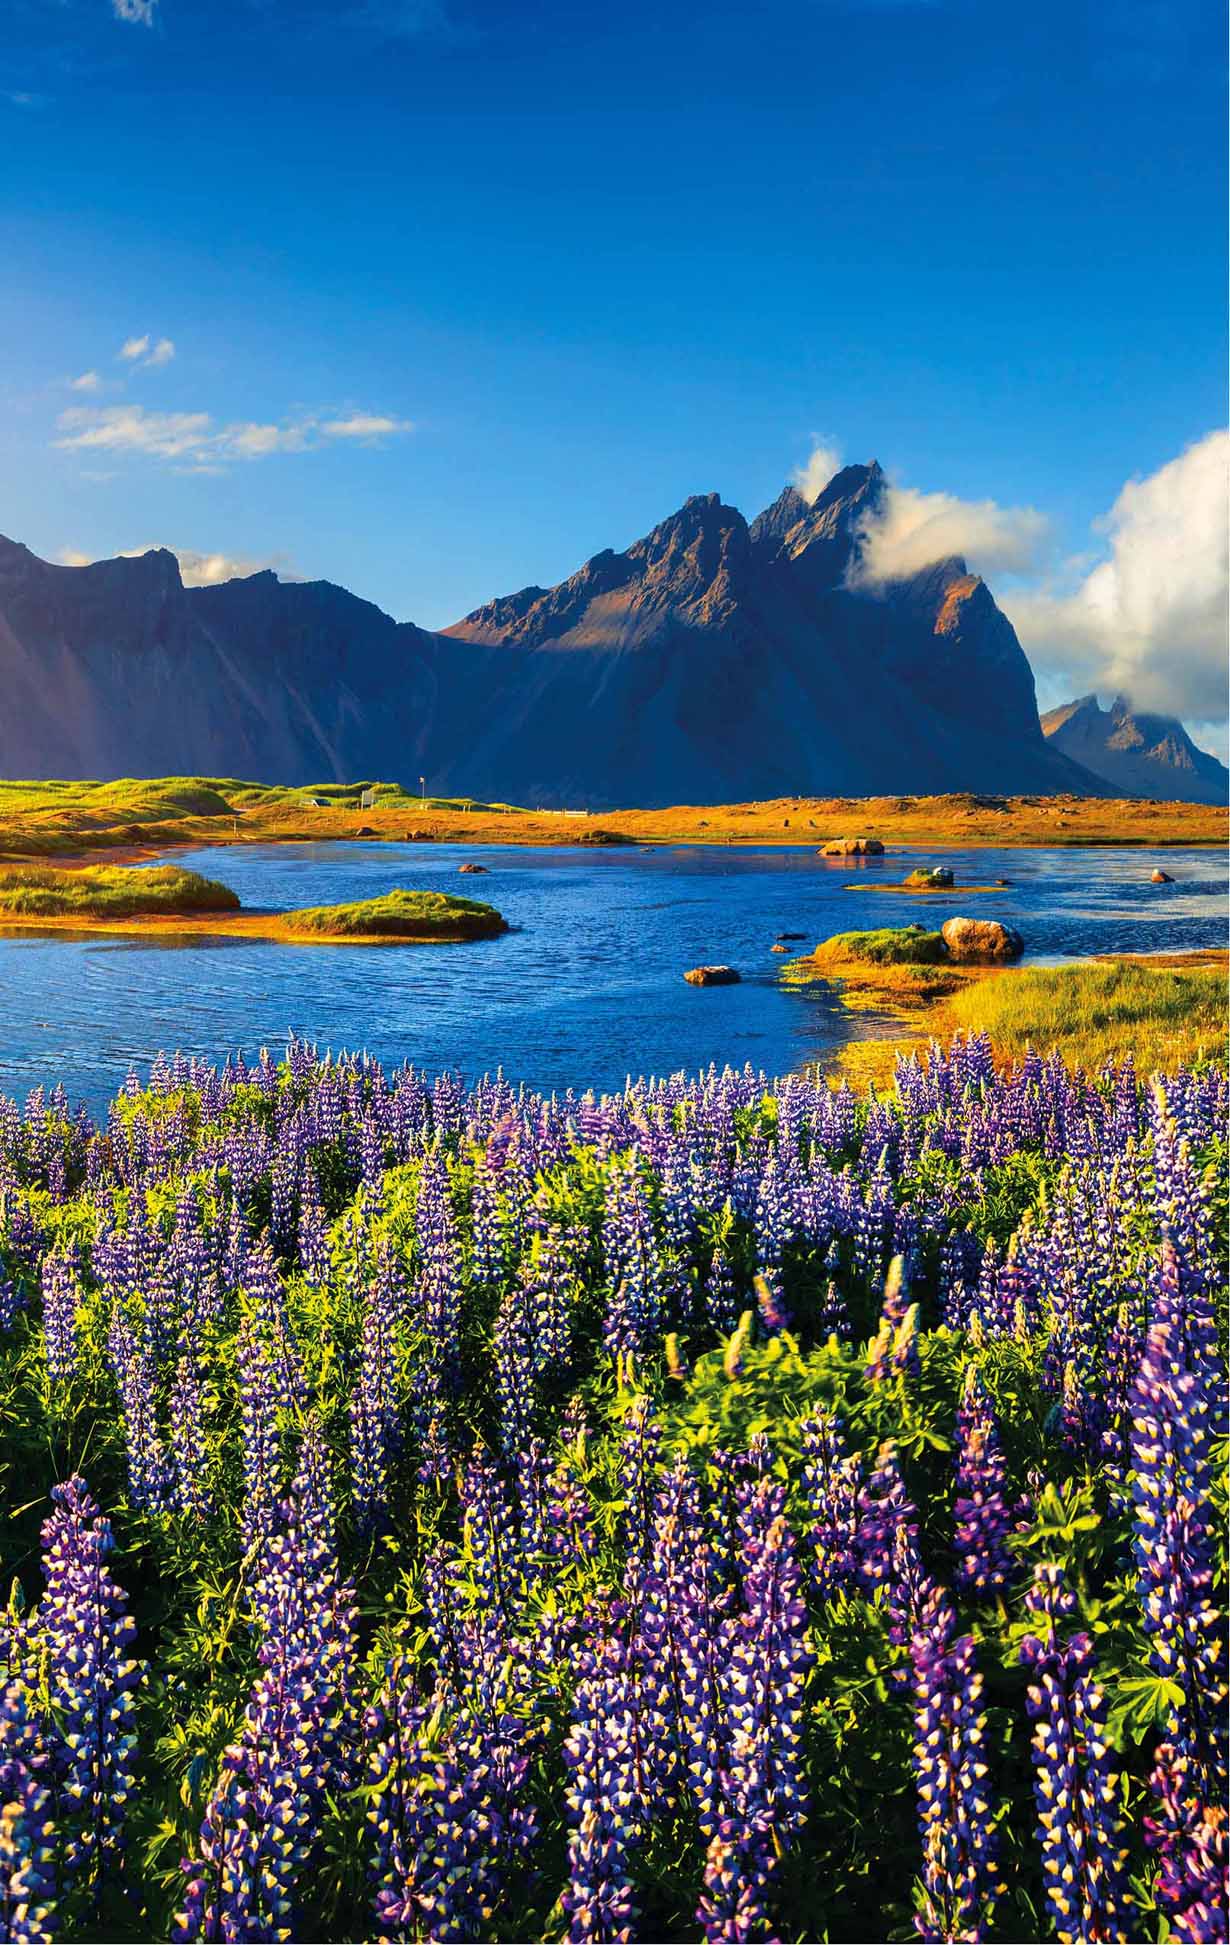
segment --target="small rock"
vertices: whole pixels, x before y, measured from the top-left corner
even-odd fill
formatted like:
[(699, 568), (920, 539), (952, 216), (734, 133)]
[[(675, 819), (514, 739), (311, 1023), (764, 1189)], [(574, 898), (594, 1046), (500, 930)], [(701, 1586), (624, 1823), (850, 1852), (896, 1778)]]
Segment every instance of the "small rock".
[(422, 828), (416, 828), (409, 831), (406, 835), (406, 841), (417, 842), (434, 841), (435, 835), (434, 831)]
[(1010, 886), (1012, 881), (1002, 878), (998, 878), (994, 881), (996, 888), (1005, 888)]
[(458, 867), (460, 874), (473, 874), (486, 875), (488, 868), (480, 864), (471, 862), (467, 862)]
[(628, 834), (606, 827), (592, 827), (579, 833), (577, 839), (578, 844), (589, 846), (628, 846), (636, 844), (637, 840)]
[(708, 965), (693, 968), (685, 972), (683, 976), (686, 982), (699, 986), (740, 984), (741, 976), (738, 971), (727, 965)]
[(1151, 875), (1151, 882), (1155, 884), (1171, 883), (1174, 882), (1173, 876), (1159, 868), (1155, 868)]
[(979, 920), (963, 917), (953, 917), (942, 926), (942, 936), (950, 958), (955, 961), (1011, 960), (1019, 958), (1024, 950), (1024, 941), (1019, 933), (997, 921)]
[(789, 945), (779, 942), (773, 944), (770, 949), (773, 953), (780, 954), (788, 954), (791, 949)]
[(377, 834), (374, 828), (363, 824), (363, 826), (358, 827), (356, 834), (358, 837), (373, 836)]
[(780, 941), (801, 941), (808, 937), (806, 933), (799, 931), (785, 931), (775, 936)]
[(831, 840), (824, 845), (821, 854), (827, 856), (883, 855), (884, 845), (878, 838), (858, 836)]

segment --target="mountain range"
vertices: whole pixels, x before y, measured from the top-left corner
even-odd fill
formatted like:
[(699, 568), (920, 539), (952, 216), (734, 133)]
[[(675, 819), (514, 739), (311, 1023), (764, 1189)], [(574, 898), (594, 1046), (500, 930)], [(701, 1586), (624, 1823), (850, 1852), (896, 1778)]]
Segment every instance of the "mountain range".
[(1095, 695), (1089, 695), (1042, 715), (1042, 730), (1054, 747), (1092, 771), (1119, 795), (1224, 805), (1230, 795), (1230, 772), (1216, 757), (1196, 747), (1179, 720), (1163, 715), (1135, 712), (1126, 698), (1117, 695), (1108, 711), (1101, 708)]
[(175, 556), (163, 549), (71, 568), (44, 562), (19, 543), (0, 540), (0, 773), (23, 777), (206, 774), (300, 783), (378, 775), (427, 782), (432, 791), (531, 804), (599, 807), (728, 801), (784, 795), (949, 791), (1110, 794), (1123, 786), (1067, 747), (1065, 730), (1043, 736), (1027, 657), (986, 585), (956, 557), (884, 587), (860, 583), (861, 532), (885, 491), (877, 464), (843, 468), (811, 503), (790, 487), (751, 523), (715, 494), (696, 496), (624, 552), (602, 551), (556, 588), (529, 587), (486, 604), (441, 633), (400, 622), (331, 582), (284, 582), (271, 572), (185, 589)]

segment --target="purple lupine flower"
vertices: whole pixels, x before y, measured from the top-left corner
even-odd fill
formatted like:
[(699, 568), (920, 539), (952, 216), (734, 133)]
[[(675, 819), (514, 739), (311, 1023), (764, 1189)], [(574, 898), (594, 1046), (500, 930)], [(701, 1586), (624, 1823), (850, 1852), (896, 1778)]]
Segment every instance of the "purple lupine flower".
[(1014, 1513), (1007, 1500), (1008, 1473), (990, 1403), (973, 1362), (967, 1366), (957, 1418), (958, 1456), (956, 1480), (953, 1587), (982, 1596), (1001, 1591), (1014, 1578), (1015, 1564), (1005, 1542), (1014, 1525)]
[(304, 1166), (300, 1183), (297, 1231), (298, 1255), (305, 1279), (314, 1286), (322, 1287), (327, 1283), (330, 1271), (330, 1256), (316, 1171), (310, 1162)]
[(461, 1938), (487, 1935), (496, 1920), (507, 1878), (523, 1861), (538, 1836), (538, 1815), (524, 1791), (529, 1765), (543, 1738), (536, 1720), (512, 1709), (523, 1700), (511, 1692), (507, 1678), (498, 1680), (478, 1715), (448, 1715), (437, 1697), (424, 1704), (411, 1678), (394, 1662), (387, 1671), (381, 1694), (366, 1718), (368, 1821), (373, 1840), (374, 1907), (381, 1939), (400, 1942), (424, 1937)]
[(873, 1469), (858, 1493), (856, 1542), (858, 1581), (861, 1590), (871, 1597), (880, 1589), (890, 1589), (895, 1577), (899, 1535), (904, 1535), (910, 1551), (918, 1551), (918, 1516), (901, 1477), (893, 1444), (886, 1441), (879, 1449)]
[(1207, 1800), (1216, 1801), (1224, 1791), (1227, 1772), (1226, 1645), (1223, 1621), (1212, 1601), (1211, 1416), (1208, 1393), (1184, 1362), (1172, 1325), (1165, 1320), (1152, 1325), (1132, 1397), (1132, 1490), (1134, 1505), (1134, 1546), (1144, 1625), (1154, 1671), (1181, 1690), (1183, 1700), (1171, 1709), (1167, 1737), (1190, 1762), (1193, 1776)]
[(821, 1409), (805, 1422), (801, 1432), (804, 1457), (803, 1488), (811, 1516), (812, 1582), (817, 1598), (824, 1604), (855, 1584), (858, 1574), (858, 1492), (861, 1481), (861, 1466), (846, 1450), (839, 1418)]
[(1151, 1784), (1158, 1812), (1144, 1820), (1146, 1843), (1158, 1853), (1159, 1867), (1154, 1898), (1168, 1923), (1169, 1933), (1189, 1945), (1222, 1945), (1230, 1924), (1230, 1853), (1227, 1842), (1227, 1812), (1223, 1801), (1208, 1802), (1189, 1758), (1169, 1742), (1158, 1746)]
[(1094, 1675), (1090, 1637), (1078, 1632), (1061, 1641), (1059, 1625), (1077, 1606), (1058, 1566), (1045, 1562), (1038, 1566), (1025, 1604), (1036, 1618), (1040, 1633), (1024, 1637), (1020, 1655), (1032, 1674), (1026, 1704), (1034, 1725), (1032, 1751), (1048, 1911), (1061, 1945), (1121, 1939), (1130, 1927), (1130, 1901), (1126, 1881), (1127, 1855), (1107, 1737), (1105, 1696)]
[(237, 1342), (237, 1365), (240, 1396), (240, 1431), (244, 1486), (241, 1526), (245, 1552), (259, 1543), (273, 1529), (281, 1474), (281, 1439), (278, 1418), (278, 1394), (270, 1358), (262, 1336), (250, 1323), (240, 1326)]
[(986, 1722), (979, 1708), (983, 1680), (974, 1667), (972, 1636), (956, 1637), (956, 1618), (944, 1590), (934, 1587), (925, 1598), (911, 1638), (915, 1708), (914, 1770), (916, 1779), (923, 1858), (917, 1930), (924, 1941), (979, 1940), (993, 1913), (1000, 1887), (985, 1748)]
[(642, 1717), (626, 1653), (612, 1640), (598, 1643), (593, 1670), (578, 1683), (564, 1754), (569, 1780), (565, 1798), (568, 1812), (568, 1884), (561, 1898), (573, 1945), (630, 1940), (636, 1936), (637, 1900), (631, 1873), (633, 1853), (644, 1832), (653, 1797), (645, 1773), (645, 1754), (636, 1732)]
[(205, 1401), (199, 1353), (190, 1335), (177, 1362), (171, 1387), (169, 1409), (174, 1495), (179, 1510), (200, 1519), (209, 1519), (213, 1510), (214, 1498), (211, 1480), (211, 1452), (205, 1421)]
[(379, 1278), (367, 1293), (363, 1309), (359, 1368), (350, 1401), (352, 1478), (356, 1516), (361, 1529), (368, 1532), (380, 1523), (388, 1498), (390, 1464), (396, 1453), (400, 1433), (396, 1389), (396, 1371), (392, 1325), (386, 1287)]
[(162, 1511), (169, 1505), (172, 1493), (171, 1470), (159, 1431), (150, 1356), (118, 1304), (113, 1311), (108, 1340), (109, 1350), (120, 1399), (125, 1437), (130, 1501), (133, 1506), (154, 1514)]
[(265, 1549), (262, 1573), (254, 1592), (254, 1613), (262, 1632), (258, 1654), (262, 1669), (247, 1706), (239, 1740), (227, 1750), (199, 1832), (199, 1854), (184, 1861), (185, 1897), (173, 1934), (179, 1940), (267, 1940), (292, 1936), (297, 1890), (310, 1867), (318, 1836), (320, 1808), (328, 1791), (352, 1786), (354, 1621), (350, 1587), (339, 1580), (332, 1535), (333, 1517), (318, 1427), (309, 1426), (295, 1480)]
[(733, 1622), (723, 1683), (729, 1756), (721, 1784), (739, 1836), (732, 1849), (730, 1824), (720, 1825), (710, 1841), (698, 1918), (708, 1939), (739, 1937), (739, 1924), (764, 1924), (778, 1861), (808, 1818), (808, 1794), (802, 1753), (803, 1685), (811, 1659), (794, 1541), (785, 1519), (785, 1491), (766, 1473), (741, 1487), (739, 1519), (744, 1613)]
[(40, 1945), (56, 1936), (56, 1832), (50, 1813), (51, 1794), (42, 1772), (35, 1691), (31, 1683), (13, 1671), (0, 1688), (0, 1940), (20, 1941), (22, 1945)]
[(57, 1384), (64, 1383), (74, 1375), (77, 1362), (77, 1313), (82, 1297), (77, 1256), (71, 1249), (50, 1252), (43, 1260), (41, 1283), (45, 1349), (48, 1376)]
[(49, 1693), (56, 1720), (55, 1760), (64, 1837), (62, 1856), (64, 1872), (96, 1900), (105, 1878), (122, 1860), (129, 1802), (135, 1781), (132, 1766), (137, 1738), (131, 1720), (143, 1666), (128, 1654), (136, 1632), (124, 1594), (105, 1564), (115, 1545), (110, 1526), (79, 1475), (51, 1489), (55, 1509), (42, 1528), (44, 1590), (37, 1616), (47, 1645)]

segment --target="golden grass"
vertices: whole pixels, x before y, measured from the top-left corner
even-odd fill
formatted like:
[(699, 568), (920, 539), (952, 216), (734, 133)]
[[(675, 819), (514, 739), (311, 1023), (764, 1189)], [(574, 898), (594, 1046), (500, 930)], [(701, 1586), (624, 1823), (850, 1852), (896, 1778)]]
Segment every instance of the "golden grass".
[(1137, 959), (1057, 968), (1025, 969), (971, 984), (949, 1001), (946, 1010), (951, 1022), (962, 1031), (986, 1031), (999, 1055), (1016, 1056), (1032, 1045), (1040, 1051), (1059, 1050), (1071, 1065), (1094, 1069), (1108, 1059), (1121, 1060), (1129, 1053), (1141, 1071), (1172, 1070), (1198, 1061), (1225, 1058), (1227, 1038), (1227, 985), (1225, 969), (1207, 965), (1155, 967)]
[[(1078, 798), (996, 798), (971, 795), (787, 798), (759, 803), (611, 811), (600, 818), (457, 798), (418, 797), (393, 784), (365, 783), (289, 788), (226, 778), (179, 777), (101, 782), (0, 782), (0, 855), (74, 857), (101, 849), (132, 858), (179, 845), (353, 839), (362, 828), (377, 838), (564, 845), (581, 843), (600, 823), (645, 844), (792, 845), (817, 849), (826, 841), (861, 829), (903, 849), (988, 846), (1225, 843), (1227, 811), (1216, 807)], [(816, 868), (876, 882), (884, 860), (817, 859)], [(375, 804), (363, 809), (359, 798), (372, 789)]]
[(831, 1067), (857, 1085), (889, 1083), (897, 1057), (958, 1033), (987, 1032), (999, 1059), (1017, 1058), (1031, 1045), (1044, 1054), (1058, 1049), (1070, 1064), (1090, 1069), (1131, 1056), (1140, 1071), (1172, 1070), (1183, 1064), (1226, 1057), (1228, 1032), (1227, 951), (1203, 950), (1185, 954), (1110, 957), (1067, 967), (938, 966), (825, 961), (819, 953), (794, 962), (782, 973), (786, 983), (805, 984), (819, 978), (832, 980), (847, 1008), (895, 1022), (900, 1031), (853, 1039), (837, 1051)]

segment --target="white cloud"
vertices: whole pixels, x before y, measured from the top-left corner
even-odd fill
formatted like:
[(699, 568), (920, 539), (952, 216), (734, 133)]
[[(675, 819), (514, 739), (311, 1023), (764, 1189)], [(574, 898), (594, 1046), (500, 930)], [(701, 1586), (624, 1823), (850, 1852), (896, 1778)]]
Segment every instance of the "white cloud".
[(963, 556), (973, 573), (1022, 573), (1036, 566), (1050, 536), (1050, 522), (1034, 508), (1001, 506), (993, 501), (967, 501), (943, 492), (930, 493), (889, 483), (877, 508), (862, 524), (860, 557), (851, 575), (851, 585), (873, 587), (914, 575), (934, 563), (955, 556)]
[(123, 22), (151, 27), (154, 25), (158, 0), (112, 0), (112, 10), (115, 18)]
[(84, 393), (94, 393), (100, 390), (102, 386), (102, 379), (97, 371), (90, 369), (67, 381), (72, 390)]
[(320, 423), (319, 430), (329, 438), (351, 439), (369, 442), (392, 434), (412, 431), (412, 422), (382, 415), (356, 413), (342, 419), (326, 420)]
[(1085, 572), (1085, 563), (1060, 582), (1005, 597), (1004, 604), (1035, 667), (1051, 689), (1125, 693), (1137, 707), (1196, 718), (1212, 732), (1227, 718), (1227, 608), (1230, 597), (1230, 429), (1211, 433), (1148, 477), (1127, 483), (1099, 528), (1109, 539), (1109, 556)]
[(141, 453), (170, 460), (203, 451), (214, 440), (209, 414), (202, 412), (148, 412), (138, 405), (117, 405), (106, 407), (74, 407), (62, 413), (58, 422), (61, 435), (54, 443), (61, 448)]
[(840, 451), (831, 443), (821, 442), (814, 447), (806, 464), (794, 472), (793, 483), (802, 496), (810, 503), (814, 502), (842, 465)]
[(120, 360), (145, 368), (158, 368), (169, 364), (175, 355), (175, 343), (168, 337), (163, 337), (155, 341), (149, 333), (127, 338), (117, 355)]
[[(214, 586), (236, 578), (245, 578), (271, 568), (284, 579), (293, 580), (301, 578), (292, 571), (283, 556), (253, 559), (172, 547), (166, 549), (162, 543), (152, 542), (145, 546), (121, 550), (118, 558), (137, 558), (152, 551), (170, 551), (177, 560), (184, 585), (188, 587)], [(92, 564), (92, 557), (74, 548), (62, 548), (57, 557), (60, 565), (82, 567)]]
[(237, 422), (217, 426), (209, 412), (152, 412), (134, 403), (103, 407), (74, 407), (59, 414), (57, 446), (71, 451), (96, 450), (139, 454), (163, 460), (188, 462), (193, 470), (216, 470), (227, 461), (254, 459), (278, 453), (318, 450), (336, 439), (371, 443), (388, 435), (410, 431), (412, 423), (385, 415), (357, 414), (345, 419), (324, 420), (314, 417), (282, 422)]

